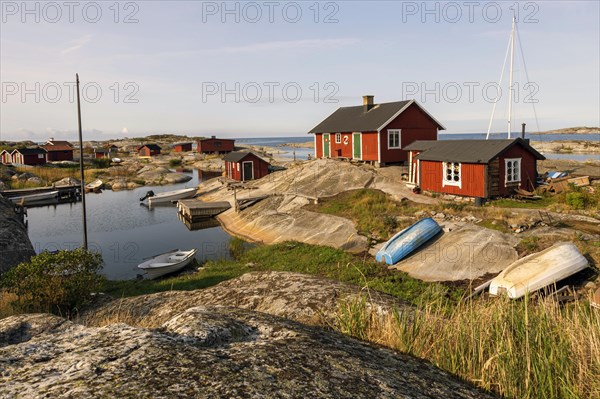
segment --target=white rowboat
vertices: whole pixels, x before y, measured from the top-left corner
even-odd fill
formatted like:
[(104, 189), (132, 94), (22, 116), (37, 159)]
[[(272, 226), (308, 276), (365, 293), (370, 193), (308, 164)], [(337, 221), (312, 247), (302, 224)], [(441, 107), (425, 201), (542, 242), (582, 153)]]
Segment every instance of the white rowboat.
[(48, 192), (35, 194), (32, 194), (15, 197), (9, 198), (12, 202), (19, 204), (28, 205), (34, 203), (44, 202), (49, 201), (58, 200), (58, 196), (59, 192), (57, 191), (52, 191)]
[(196, 194), (197, 190), (196, 188), (188, 188), (166, 192), (154, 194), (148, 197), (148, 205), (159, 203), (165, 203), (174, 201), (182, 199), (192, 198)]
[(96, 191), (101, 189), (103, 185), (104, 184), (102, 180), (98, 179), (97, 179), (84, 186), (87, 192), (88, 191)]
[(155, 279), (164, 275), (178, 271), (188, 265), (192, 260), (198, 249), (194, 249), (187, 251), (181, 251), (177, 249), (163, 254), (157, 255), (138, 265), (138, 268), (145, 271), (149, 279)]
[(511, 264), (496, 277), (491, 282), (489, 291), (491, 295), (506, 295), (510, 298), (514, 299), (522, 297), (529, 293), (551, 285), (584, 269), (588, 266), (588, 262), (573, 243), (567, 242), (560, 242), (540, 252), (529, 255)]

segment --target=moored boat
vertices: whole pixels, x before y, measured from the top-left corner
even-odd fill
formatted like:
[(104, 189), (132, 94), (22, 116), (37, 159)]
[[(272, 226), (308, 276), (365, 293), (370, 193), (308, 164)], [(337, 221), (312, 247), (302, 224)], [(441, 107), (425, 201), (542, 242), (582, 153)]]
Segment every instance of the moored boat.
[(527, 294), (551, 285), (572, 275), (588, 267), (588, 262), (573, 243), (567, 242), (560, 242), (540, 252), (535, 253), (518, 260), (510, 265), (491, 281), (489, 291), (491, 295), (506, 295), (510, 298), (514, 299), (522, 297)]
[(195, 256), (197, 249), (193, 249), (188, 251), (182, 251), (176, 249), (153, 257), (138, 265), (138, 268), (146, 272), (147, 277), (150, 279), (154, 279), (180, 270), (189, 264)]
[(390, 265), (393, 265), (406, 257), (419, 247), (431, 239), (441, 231), (441, 227), (431, 218), (426, 218), (419, 221), (398, 233), (385, 243), (385, 245), (380, 249), (376, 255), (377, 262), (384, 262)]
[(84, 186), (86, 187), (85, 188), (86, 192), (96, 192), (102, 188), (104, 184), (102, 180), (98, 179), (97, 179)]
[(49, 203), (54, 201), (58, 202), (59, 191), (50, 191), (48, 192), (25, 195), (14, 197), (8, 198), (13, 202), (19, 204), (25, 205), (29, 205), (42, 202), (47, 202)]
[(152, 205), (154, 203), (163, 203), (175, 201), (177, 200), (191, 198), (196, 194), (197, 190), (196, 188), (187, 188), (183, 189), (171, 191), (156, 194), (152, 191), (148, 192), (145, 197), (139, 199), (143, 201), (148, 197), (148, 205)]

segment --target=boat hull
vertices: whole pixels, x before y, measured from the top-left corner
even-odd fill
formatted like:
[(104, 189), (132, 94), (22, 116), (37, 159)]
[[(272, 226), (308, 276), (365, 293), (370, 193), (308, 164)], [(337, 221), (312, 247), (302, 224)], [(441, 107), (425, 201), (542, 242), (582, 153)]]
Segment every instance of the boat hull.
[(588, 267), (588, 262), (573, 243), (567, 242), (560, 242), (545, 250), (527, 256), (513, 263), (492, 280), (489, 291), (491, 295), (506, 295), (510, 298), (515, 299), (553, 284), (578, 272)]
[(58, 197), (59, 191), (50, 191), (50, 192), (34, 194), (16, 197), (8, 198), (13, 202), (17, 204), (29, 205), (38, 203), (47, 202), (58, 201)]
[(441, 231), (441, 227), (431, 218), (425, 218), (412, 225), (396, 234), (380, 249), (376, 255), (376, 260), (391, 265), (395, 264), (409, 255), (418, 248), (431, 239)]
[(189, 251), (180, 251), (178, 250), (174, 251), (154, 257), (139, 265), (138, 268), (144, 271), (148, 279), (155, 279), (159, 277), (179, 271), (190, 263), (193, 259), (198, 249), (194, 249)]
[(169, 203), (177, 200), (191, 198), (196, 194), (197, 190), (196, 188), (189, 188), (185, 189), (167, 192), (157, 194), (154, 196), (148, 198), (148, 204), (150, 205), (160, 203)]

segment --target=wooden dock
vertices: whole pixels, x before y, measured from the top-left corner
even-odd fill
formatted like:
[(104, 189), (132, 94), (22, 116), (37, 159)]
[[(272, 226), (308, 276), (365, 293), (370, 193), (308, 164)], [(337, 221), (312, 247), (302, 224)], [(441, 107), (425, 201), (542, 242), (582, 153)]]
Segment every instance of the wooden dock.
[(218, 220), (212, 217), (206, 218), (200, 218), (194, 221), (189, 220), (180, 213), (178, 213), (178, 219), (191, 231), (199, 230), (204, 229), (221, 226)]
[(213, 217), (231, 208), (230, 203), (225, 201), (217, 202), (205, 202), (194, 199), (189, 200), (179, 200), (177, 203), (178, 212), (183, 216), (190, 221), (195, 221), (199, 219)]
[(29, 195), (38, 194), (54, 191), (58, 191), (58, 198), (47, 202), (43, 201), (38, 202), (25, 205), (27, 207), (44, 206), (65, 203), (75, 202), (81, 199), (81, 189), (80, 185), (61, 185), (59, 186), (52, 186), (32, 188), (6, 190), (0, 191), (0, 195), (7, 199)]

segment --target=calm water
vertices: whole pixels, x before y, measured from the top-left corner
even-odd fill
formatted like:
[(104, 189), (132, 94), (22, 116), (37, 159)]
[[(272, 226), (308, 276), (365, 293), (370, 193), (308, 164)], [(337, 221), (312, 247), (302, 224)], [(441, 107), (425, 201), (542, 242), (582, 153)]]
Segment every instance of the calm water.
[[(112, 192), (108, 190), (100, 194), (87, 194), (86, 199), (89, 249), (101, 252), (104, 262), (104, 274), (111, 279), (126, 279), (135, 278), (138, 273), (137, 265), (141, 263), (144, 258), (177, 248), (186, 249), (199, 248), (196, 258), (200, 261), (210, 259), (229, 258), (228, 243), (231, 237), (219, 226), (190, 232), (183, 223), (178, 220), (176, 208), (172, 206), (165, 206), (149, 208), (140, 204), (139, 198), (144, 196), (149, 189), (158, 192), (196, 186), (201, 181), (216, 175), (194, 170), (192, 180), (183, 184), (156, 187), (148, 186), (133, 190)], [(28, 209), (28, 232), (37, 254), (43, 250), (72, 249), (80, 246), (83, 240), (81, 223), (82, 203), (72, 203)]]
[[(289, 146), (281, 146), (281, 144), (296, 143), (303, 143), (314, 140), (311, 135), (305, 135), (303, 136), (255, 138), (246, 138), (236, 139), (236, 143), (253, 145), (258, 146), (265, 146), (276, 147), (287, 153), (279, 155), (283, 158), (293, 159), (293, 148)], [(596, 141), (600, 140), (600, 135), (572, 134), (526, 134), (525, 137), (535, 141), (577, 140), (590, 141)], [(558, 154), (546, 153), (545, 156), (550, 159), (562, 159), (582, 161), (590, 160), (599, 160), (598, 154)], [(439, 140), (479, 139), (485, 139), (486, 133), (452, 134), (439, 133)], [(314, 150), (311, 148), (296, 148), (296, 159), (306, 160), (309, 154), (314, 155)], [(507, 138), (506, 132), (501, 134), (491, 134), (489, 138), (496, 139)], [(520, 134), (514, 133), (513, 138), (520, 137)]]

